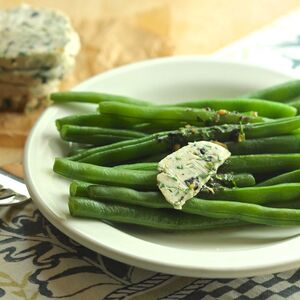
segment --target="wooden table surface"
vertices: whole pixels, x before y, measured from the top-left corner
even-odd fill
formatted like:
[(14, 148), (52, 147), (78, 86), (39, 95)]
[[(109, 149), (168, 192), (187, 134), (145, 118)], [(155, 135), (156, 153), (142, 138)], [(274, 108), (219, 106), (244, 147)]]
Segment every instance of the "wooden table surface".
[[(300, 8), (299, 0), (206, 0), (110, 0), (27, 0), (26, 3), (39, 7), (47, 7), (61, 10), (69, 15), (75, 28), (79, 32), (82, 43), (82, 49), (77, 60), (77, 66), (72, 76), (62, 85), (62, 89), (66, 89), (92, 75), (122, 64), (151, 57), (179, 54), (209, 54), (254, 31), (268, 24), (275, 19), (289, 12)], [(24, 139), (36, 116), (29, 115), (21, 116), (0, 114), (0, 165), (11, 163), (20, 163), (22, 159)], [(24, 1), (15, 0), (0, 0), (0, 9), (17, 6)]]

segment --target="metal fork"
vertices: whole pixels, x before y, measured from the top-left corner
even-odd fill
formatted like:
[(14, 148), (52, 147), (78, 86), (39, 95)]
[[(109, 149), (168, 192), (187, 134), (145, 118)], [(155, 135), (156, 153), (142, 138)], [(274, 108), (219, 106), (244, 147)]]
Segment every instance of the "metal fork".
[(0, 206), (11, 206), (20, 204), (28, 201), (31, 200), (31, 199), (25, 184), (22, 181), (22, 180), (0, 169)]

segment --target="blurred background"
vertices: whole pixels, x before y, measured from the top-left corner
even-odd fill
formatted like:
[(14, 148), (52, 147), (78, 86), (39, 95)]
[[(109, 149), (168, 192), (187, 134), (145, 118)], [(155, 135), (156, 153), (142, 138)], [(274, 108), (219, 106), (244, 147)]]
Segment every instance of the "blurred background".
[[(300, 0), (225, 0), (126, 0), (66, 0), (62, 1), (56, 0), (30, 0), (25, 2), (36, 7), (44, 7), (58, 9), (64, 12), (71, 18), (73, 26), (80, 35), (82, 46), (82, 50), (78, 57), (76, 72), (68, 84), (71, 85), (88, 77), (115, 66), (151, 57), (186, 54), (210, 54), (255, 30), (260, 28), (292, 10), (300, 7)], [(10, 8), (23, 3), (23, 1), (11, 0), (0, 0), (0, 8)]]
[[(264, 27), (279, 17), (300, 8), (299, 0), (204, 0), (107, 0), (42, 0), (29, 0), (25, 2), (37, 8), (45, 7), (61, 10), (70, 17), (75, 30), (79, 33), (82, 46), (81, 50), (76, 60), (76, 67), (74, 71), (61, 85), (62, 90), (68, 89), (85, 79), (98, 73), (114, 67), (132, 62), (150, 58), (174, 55), (191, 54), (206, 55), (211, 54), (254, 31)], [(0, 113), (0, 164), (21, 162), (24, 144), (29, 130), (42, 110), (37, 110), (27, 114)], [(20, 5), (24, 1), (10, 0), (0, 0), (0, 9), (11, 8)]]

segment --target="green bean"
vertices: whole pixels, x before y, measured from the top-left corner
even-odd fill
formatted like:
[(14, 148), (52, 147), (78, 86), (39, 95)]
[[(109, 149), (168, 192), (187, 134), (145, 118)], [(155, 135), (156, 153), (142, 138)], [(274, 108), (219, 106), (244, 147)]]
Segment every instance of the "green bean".
[(63, 125), (73, 125), (82, 126), (97, 127), (119, 129), (128, 129), (132, 130), (139, 131), (135, 126), (135, 124), (131, 124), (132, 120), (129, 118), (120, 118), (116, 116), (109, 116), (101, 115), (98, 113), (91, 113), (89, 114), (79, 114), (67, 116), (56, 120), (56, 126), (58, 130), (62, 130), (61, 129)]
[(133, 163), (127, 164), (117, 165), (113, 168), (120, 169), (137, 170), (149, 171), (153, 171), (158, 169), (158, 162), (147, 162), (143, 163), (143, 162), (141, 163)]
[[(91, 185), (87, 187), (87, 194), (90, 199), (99, 200), (105, 200), (121, 202), (121, 203), (133, 205), (139, 205), (147, 207), (156, 208), (173, 208), (171, 204), (166, 201), (161, 193), (157, 191), (139, 192), (133, 189), (126, 188), (120, 187), (116, 187), (97, 185)], [(185, 207), (188, 202), (186, 202)]]
[(279, 102), (287, 102), (292, 100), (295, 98), (300, 96), (300, 80), (291, 80), (293, 81), (288, 81), (274, 86), (251, 93), (244, 95), (244, 97), (249, 98), (262, 99), (274, 101)]
[[(182, 127), (184, 127), (188, 124), (185, 122), (183, 122), (171, 120), (164, 121), (160, 120), (159, 122), (153, 121), (155, 122), (148, 121), (150, 122), (131, 124), (132, 125), (127, 125), (127, 127), (133, 130), (142, 132), (150, 134), (151, 133), (156, 133), (164, 131), (168, 131), (177, 130)], [(140, 122), (140, 120), (136, 119), (135, 118), (135, 122)]]
[(256, 154), (279, 153), (295, 153), (300, 152), (300, 135), (288, 135), (286, 136), (277, 136), (265, 138), (257, 139), (247, 140), (240, 142), (229, 142), (225, 143), (229, 151), (233, 154), (245, 155), (246, 154)]
[[(132, 121), (130, 125), (129, 124), (127, 125), (130, 129), (143, 132), (146, 133), (156, 133), (164, 131), (169, 131), (178, 130), (178, 129), (189, 125), (194, 122), (190, 122), (179, 120), (169, 120), (153, 119), (152, 121), (148, 120), (148, 123), (144, 123), (144, 120), (135, 118), (131, 118)], [(202, 127), (201, 123), (197, 123), (197, 126)]]
[[(188, 123), (194, 123), (192, 122), (183, 121), (177, 120), (148, 120), (148, 124), (147, 122), (141, 124), (141, 120), (136, 118), (132, 118), (133, 122), (130, 124), (125, 125), (130, 129), (146, 133), (155, 133), (163, 131), (168, 131), (177, 130), (180, 128), (191, 125)], [(254, 112), (243, 112), (243, 117), (247, 118), (249, 116), (251, 119), (256, 113)], [(262, 121), (267, 122), (271, 121), (273, 119), (262, 118)], [(202, 127), (200, 123), (196, 125)], [(220, 112), (224, 111), (225, 110), (220, 110)], [(235, 114), (235, 111), (231, 113)], [(243, 121), (247, 122), (246, 118), (245, 120)]]
[(73, 181), (72, 181), (69, 188), (69, 192), (70, 196), (87, 197), (88, 197), (88, 190), (87, 190), (91, 183), (84, 182), (75, 180)]
[(294, 100), (288, 102), (287, 104), (291, 105), (292, 106), (297, 109), (297, 113), (299, 114), (300, 110), (300, 96), (297, 97), (293, 99)]
[[(155, 120), (148, 120), (148, 124), (147, 122), (141, 124), (141, 120), (136, 118), (132, 118), (133, 121), (129, 124), (130, 122), (126, 125), (128, 128), (146, 133), (155, 133), (159, 132), (164, 131), (178, 130), (179, 128), (187, 126), (193, 123), (193, 122), (182, 121), (178, 120), (161, 120), (163, 119)], [(242, 117), (244, 121), (239, 123), (247, 123), (247, 117), (253, 118), (253, 116), (256, 116), (256, 112), (244, 112)], [(266, 122), (273, 120), (274, 119), (262, 118), (261, 121)], [(227, 112), (223, 110), (219, 110), (219, 113), (227, 113)], [(204, 127), (199, 123), (197, 123), (196, 127), (197, 126)], [(236, 115), (236, 112), (229, 112), (235, 115)], [(228, 124), (230, 124), (229, 121)], [(211, 126), (211, 124), (208, 125)]]
[[(160, 120), (164, 122), (184, 122), (191, 125), (205, 126), (223, 124), (256, 123), (265, 121), (264, 119), (255, 115), (251, 116), (246, 116), (240, 113), (224, 111), (215, 111), (204, 109), (198, 109), (179, 107), (143, 106), (124, 104), (116, 102), (102, 102), (99, 107), (100, 113), (106, 115), (112, 115), (124, 118), (132, 118), (133, 122), (142, 123), (146, 121), (151, 121), (151, 123), (159, 122)], [(177, 128), (181, 126), (177, 126)]]
[(195, 215), (187, 214), (174, 210), (160, 210), (131, 205), (133, 206), (111, 203), (105, 203), (84, 198), (76, 197), (70, 197), (69, 202), (69, 210), (71, 215), (76, 217), (91, 218), (110, 221), (120, 223), (126, 223), (139, 225), (154, 228), (166, 230), (200, 230), (240, 226), (248, 223), (246, 223), (233, 219), (214, 219)]
[(275, 208), (267, 207), (255, 204), (217, 200), (205, 200), (197, 199), (197, 201), (191, 202), (185, 210), (185, 212), (189, 213), (193, 213), (209, 217), (216, 218), (235, 218), (241, 221), (245, 221), (251, 223), (266, 225), (277, 226), (287, 226), (300, 225), (300, 210), (296, 209), (282, 208)]
[[(210, 190), (206, 189), (202, 189), (203, 193), (207, 192), (211, 193), (211, 189), (216, 191), (225, 187), (240, 187), (253, 186), (255, 185), (255, 181), (254, 177), (250, 174), (216, 174), (216, 176), (213, 176), (207, 184), (206, 182), (206, 186), (210, 188)], [(70, 184), (70, 196), (78, 196), (87, 197), (88, 193), (87, 194), (87, 189), (92, 183), (83, 182), (75, 180)], [(151, 190), (158, 190), (157, 183), (152, 181), (153, 186), (151, 189), (150, 185), (148, 188)]]
[(127, 146), (136, 145), (145, 142), (149, 140), (153, 140), (153, 135), (152, 135), (137, 139), (123, 141), (108, 145), (101, 146), (92, 148), (78, 154), (69, 157), (70, 160), (73, 160), (78, 161), (83, 159), (87, 157), (92, 157), (95, 155), (101, 155), (102, 152), (108, 152), (111, 150), (122, 149)]
[[(245, 173), (233, 174), (232, 173), (220, 174), (218, 173), (210, 179), (210, 180), (206, 185), (215, 189), (219, 185), (223, 186), (224, 187), (242, 187), (251, 186), (255, 185), (255, 179), (252, 174)], [(118, 169), (134, 170), (147, 171), (153, 171), (157, 170), (157, 163), (132, 163), (134, 164), (120, 165), (116, 166), (113, 168)]]
[(143, 162), (141, 163), (135, 163), (127, 164), (117, 165), (113, 168), (120, 169), (137, 170), (149, 171), (153, 171), (158, 169), (158, 162), (147, 162), (143, 163)]
[(101, 152), (96, 153), (79, 159), (80, 162), (84, 162), (93, 164), (97, 165), (108, 166), (112, 166), (121, 162), (126, 162), (131, 161), (135, 159), (144, 157), (158, 153), (164, 152), (169, 149), (170, 145), (165, 142), (157, 142), (155, 143), (151, 140), (145, 141), (140, 141), (140, 143), (131, 145), (130, 144), (125, 146), (116, 148)]
[(243, 125), (244, 129), (244, 132), (247, 139), (259, 138), (275, 136), (284, 135), (290, 133), (295, 130), (299, 128), (300, 128), (300, 116), (295, 116), (297, 117), (288, 118), (284, 118), (268, 122), (268, 123), (249, 124)]
[(232, 189), (227, 188), (216, 190), (214, 194), (210, 193), (203, 194), (205, 193), (198, 194), (202, 197), (206, 199), (211, 199), (226, 200), (242, 202), (258, 204), (262, 204), (284, 202), (290, 202), (294, 200), (298, 200), (300, 196), (300, 184), (296, 183), (284, 183), (286, 184), (281, 184), (269, 186), (251, 187), (236, 188)]
[[(212, 140), (223, 141), (236, 140), (245, 135), (247, 139), (265, 137), (284, 134), (288, 133), (300, 127), (300, 116), (295, 118), (280, 119), (266, 123), (238, 125), (225, 125), (200, 128), (192, 127), (183, 128), (179, 130), (154, 134), (139, 139), (120, 142), (107, 146), (99, 147), (85, 151), (77, 155), (70, 157), (70, 159), (82, 161), (95, 164), (111, 165), (139, 159), (145, 157), (162, 153), (167, 153), (173, 150), (175, 145), (185, 145), (189, 142), (204, 140)], [(110, 160), (110, 151), (112, 154), (112, 160)], [(127, 146), (129, 150), (127, 153)]]
[[(175, 120), (161, 120), (157, 121), (155, 120), (151, 122), (149, 119), (149, 122), (144, 123), (132, 124), (131, 126), (127, 123), (127, 127), (133, 130), (135, 130), (146, 133), (155, 133), (163, 131), (167, 131), (176, 130), (179, 128), (183, 127), (188, 126), (187, 122)], [(247, 118), (247, 116), (251, 117), (256, 113), (252, 112), (245, 113), (242, 114)], [(268, 122), (275, 121), (276, 119), (271, 120), (273, 119), (262, 118), (263, 122), (263, 123)], [(246, 124), (247, 126), (250, 125), (254, 125), (258, 123), (252, 123), (250, 124)], [(231, 124), (227, 124), (227, 126), (233, 125)], [(134, 120), (138, 122), (137, 118)], [(246, 123), (246, 118), (245, 121)], [(225, 125), (220, 125), (223, 126)]]
[(177, 129), (186, 125), (186, 122), (171, 121), (155, 123), (139, 123), (142, 121), (139, 119), (120, 117), (113, 115), (101, 115), (98, 113), (91, 113), (89, 114), (80, 114), (67, 116), (56, 120), (56, 126), (59, 131), (63, 125), (75, 125), (82, 126), (99, 127), (106, 128), (123, 129), (127, 129), (147, 133), (154, 133), (159, 132), (163, 130), (170, 130)]
[[(223, 165), (219, 168), (218, 173), (249, 173), (254, 175), (258, 175), (268, 173), (281, 173), (290, 171), (295, 170), (300, 168), (300, 154), (296, 154), (269, 154), (247, 155), (242, 155), (232, 156), (227, 159)], [(157, 163), (136, 163), (138, 164), (120, 165), (119, 168), (123, 168), (134, 170), (145, 170), (152, 171), (157, 170)]]
[(258, 186), (268, 186), (286, 183), (300, 183), (300, 170), (296, 170), (294, 171), (285, 173), (268, 179), (258, 184)]
[(210, 179), (206, 184), (206, 186), (207, 186), (215, 191), (224, 187), (245, 187), (254, 186), (256, 183), (254, 176), (251, 174), (246, 173), (242, 173), (236, 174), (229, 173), (225, 174), (217, 174)]
[(153, 183), (156, 182), (157, 171), (142, 171), (119, 169), (110, 168), (98, 166), (93, 165), (84, 163), (76, 162), (61, 158), (60, 159), (56, 158), (53, 168), (54, 172), (71, 179), (75, 179), (86, 182), (104, 184), (123, 186), (135, 187), (137, 188), (148, 189), (153, 187)]
[(296, 109), (287, 104), (277, 103), (269, 101), (257, 99), (216, 99), (206, 100), (197, 100), (186, 102), (181, 102), (174, 105), (175, 106), (195, 108), (208, 108), (215, 110), (219, 110), (223, 109), (231, 111), (244, 112), (253, 111), (257, 112), (259, 116), (271, 118), (279, 118), (290, 117), (296, 115)]
[(69, 91), (65, 92), (61, 92), (51, 93), (50, 98), (53, 102), (58, 103), (74, 102), (91, 103), (98, 104), (105, 101), (115, 101), (117, 102), (130, 104), (141, 105), (145, 106), (146, 105), (150, 105), (151, 103), (133, 98), (124, 96), (108, 94), (106, 93), (92, 92), (72, 91)]
[(223, 173), (233, 172), (236, 173), (244, 172), (253, 174), (254, 175), (258, 174), (271, 173), (276, 174), (295, 170), (300, 168), (300, 154), (259, 154), (257, 155), (250, 155), (232, 156), (220, 167), (219, 171)]
[(84, 114), (72, 115), (57, 119), (56, 122), (56, 126), (58, 130), (61, 130), (62, 126), (65, 125), (73, 125), (83, 126), (104, 127), (108, 127), (115, 128), (115, 124), (116, 124), (115, 120), (112, 119), (105, 116), (102, 116), (98, 113), (93, 113), (89, 114)]
[(79, 143), (98, 145), (105, 145), (113, 143), (120, 141), (143, 137), (147, 135), (142, 133), (134, 131), (117, 129), (110, 129), (98, 127), (93, 127), (70, 125), (63, 125), (60, 131), (60, 135), (63, 140)]
[[(206, 200), (198, 198), (192, 198), (185, 203), (182, 208), (182, 212), (192, 214), (215, 218), (232, 218), (253, 223), (269, 225), (300, 225), (300, 210), (294, 209), (271, 208), (255, 204), (220, 200)], [(172, 206), (164, 199), (162, 194), (158, 192), (139, 192), (131, 189), (116, 187), (90, 186), (88, 190), (89, 197), (96, 200), (105, 201), (114, 201), (122, 203), (131, 207), (130, 205), (138, 205), (157, 209), (153, 211), (161, 212), (158, 208), (171, 208)]]

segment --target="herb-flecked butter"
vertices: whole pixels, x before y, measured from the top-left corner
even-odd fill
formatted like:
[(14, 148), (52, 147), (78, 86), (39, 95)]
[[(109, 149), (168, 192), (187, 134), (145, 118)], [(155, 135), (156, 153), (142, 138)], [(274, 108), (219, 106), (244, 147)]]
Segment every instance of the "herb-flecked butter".
[(215, 143), (204, 141), (191, 143), (167, 156), (159, 162), (158, 167), (159, 173), (157, 177), (158, 186), (167, 201), (172, 204), (174, 208), (181, 209), (185, 202), (195, 196), (213, 175), (217, 174), (217, 169), (230, 157), (230, 153), (227, 149), (220, 145)]

